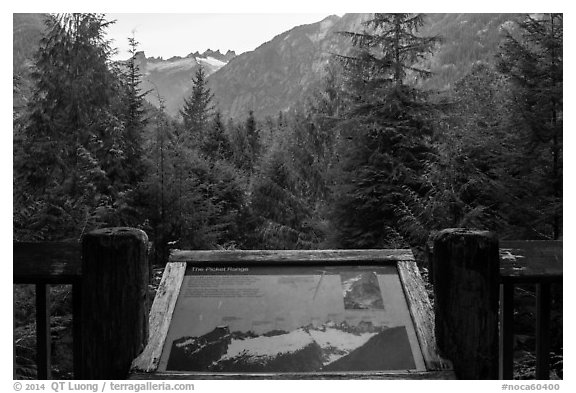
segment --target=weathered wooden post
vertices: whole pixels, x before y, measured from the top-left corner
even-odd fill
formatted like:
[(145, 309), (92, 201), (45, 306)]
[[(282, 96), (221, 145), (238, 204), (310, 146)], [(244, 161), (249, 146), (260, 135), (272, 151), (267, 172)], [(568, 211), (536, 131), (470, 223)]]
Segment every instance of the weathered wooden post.
[(125, 379), (132, 361), (142, 350), (146, 344), (148, 333), (148, 321), (147, 290), (149, 278), (149, 272), (147, 256), (147, 236), (143, 231), (131, 228), (107, 228), (87, 233), (82, 240), (83, 272), (81, 294), (82, 307), (80, 327), (82, 334), (80, 368), (82, 379)]
[(499, 356), (498, 323), (499, 275), (499, 252), (498, 239), (491, 232), (463, 229), (444, 229), (433, 236), (432, 273), (435, 296), (435, 330), (437, 342), (440, 352), (452, 361), (456, 375), (460, 379), (498, 379), (498, 362)]

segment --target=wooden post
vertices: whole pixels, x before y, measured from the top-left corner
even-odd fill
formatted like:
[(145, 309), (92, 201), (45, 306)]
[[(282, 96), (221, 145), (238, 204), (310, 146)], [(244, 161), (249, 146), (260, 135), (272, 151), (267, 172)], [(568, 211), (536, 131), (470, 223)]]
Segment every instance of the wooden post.
[(441, 353), (452, 361), (456, 375), (460, 379), (498, 379), (498, 357), (499, 353), (498, 330), (499, 266), (499, 249), (497, 237), (489, 232), (464, 229), (447, 229), (437, 233), (434, 237), (434, 245), (432, 261), (433, 279), (435, 298), (435, 330), (438, 346)]
[(80, 325), (81, 333), (81, 379), (126, 379), (132, 361), (145, 347), (148, 334), (148, 321), (147, 290), (149, 274), (147, 256), (147, 236), (142, 230), (129, 228), (108, 228), (94, 231), (85, 235), (82, 242), (83, 268), (83, 275), (81, 292), (82, 312)]

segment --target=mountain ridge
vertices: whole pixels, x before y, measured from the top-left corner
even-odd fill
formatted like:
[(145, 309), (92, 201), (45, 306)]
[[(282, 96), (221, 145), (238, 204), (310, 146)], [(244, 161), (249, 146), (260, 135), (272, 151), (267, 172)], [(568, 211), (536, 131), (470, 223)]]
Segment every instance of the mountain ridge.
[[(252, 332), (231, 331), (229, 326), (217, 326), (211, 331), (199, 337), (185, 336), (173, 341), (171, 347), (166, 367), (166, 371), (267, 372), (283, 372), (400, 370), (416, 368), (405, 326), (387, 327), (374, 326), (371, 322), (361, 322), (356, 326), (349, 325), (345, 322), (339, 323), (328, 321), (322, 325), (316, 326), (310, 324), (291, 331), (277, 331), (260, 334)], [(379, 350), (386, 347), (387, 351)]]
[[(224, 116), (235, 118), (244, 118), (251, 109), (258, 118), (274, 116), (300, 102), (315, 88), (320, 86), (326, 73), (325, 67), (332, 54), (348, 55), (352, 49), (351, 39), (338, 33), (342, 31), (364, 31), (362, 23), (374, 14), (346, 14), (341, 17), (332, 15), (316, 23), (298, 26), (278, 35), (251, 52), (244, 53), (209, 77), (208, 83)], [(420, 31), (421, 35), (437, 35), (443, 38), (433, 54), (424, 60), (423, 65), (432, 71), (434, 76), (420, 83), (425, 89), (446, 90), (467, 73), (475, 62), (482, 61), (493, 63), (503, 29), (517, 14), (449, 14), (425, 14), (425, 23)]]
[(367, 18), (368, 14), (346, 14), (341, 17), (334, 15), (329, 16), (318, 22), (297, 26), (276, 36), (258, 47), (253, 51), (243, 53), (217, 72), (208, 77), (208, 83), (224, 116), (235, 118), (244, 116), (252, 109), (258, 118), (270, 115), (289, 109), (290, 105), (304, 98), (309, 92), (320, 84), (331, 54), (346, 52), (351, 45), (348, 44), (349, 39), (334, 33), (360, 26), (361, 22)]
[[(195, 51), (184, 57), (174, 56), (168, 59), (147, 57), (144, 52), (139, 52), (137, 58), (143, 78), (141, 89), (148, 92), (146, 100), (159, 108), (161, 98), (169, 115), (177, 117), (185, 98), (191, 94), (193, 73), (202, 65), (208, 75), (207, 82), (215, 98), (215, 103), (225, 117), (239, 119), (245, 118), (250, 110), (260, 119), (285, 111), (302, 101), (316, 88), (321, 86), (331, 54), (348, 54), (352, 47), (350, 39), (337, 33), (341, 31), (359, 31), (363, 29), (362, 22), (368, 19), (372, 14), (329, 15), (318, 22), (296, 26), (259, 45), (255, 50), (238, 54), (231, 50), (224, 53), (208, 49), (202, 53)], [(427, 14), (425, 24), (420, 31), (422, 35), (441, 35), (444, 40), (436, 49), (435, 53), (424, 61), (424, 66), (434, 73), (433, 77), (422, 83), (422, 87), (440, 90), (448, 89), (468, 72), (476, 61), (493, 62), (502, 30), (517, 14)], [(40, 21), (43, 14), (14, 14), (14, 69), (16, 74), (25, 74), (33, 49), (37, 48), (42, 29)]]

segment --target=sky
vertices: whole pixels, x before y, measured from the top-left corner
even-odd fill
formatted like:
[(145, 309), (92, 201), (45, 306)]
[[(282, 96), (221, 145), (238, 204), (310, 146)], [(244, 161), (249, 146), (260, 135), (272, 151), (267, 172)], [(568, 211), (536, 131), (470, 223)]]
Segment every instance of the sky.
[(199, 14), (184, 13), (172, 14), (145, 14), (111, 13), (106, 15), (108, 20), (117, 21), (108, 28), (108, 38), (113, 39), (112, 45), (119, 50), (114, 59), (125, 59), (129, 56), (128, 51), (128, 37), (134, 36), (139, 43), (139, 50), (144, 51), (147, 57), (161, 57), (165, 59), (175, 56), (183, 57), (195, 51), (202, 53), (207, 49), (219, 50), (224, 53), (228, 50), (234, 50), (238, 54), (255, 49), (262, 44), (272, 39), (277, 35), (299, 25), (313, 23), (321, 20), (331, 14), (325, 13), (222, 14), (209, 13)]

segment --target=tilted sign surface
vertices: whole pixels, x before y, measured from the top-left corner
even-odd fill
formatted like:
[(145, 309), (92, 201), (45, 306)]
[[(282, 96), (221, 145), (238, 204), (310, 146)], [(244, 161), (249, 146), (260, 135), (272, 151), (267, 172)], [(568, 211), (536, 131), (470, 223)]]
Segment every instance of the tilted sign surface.
[(426, 370), (396, 267), (392, 266), (313, 266), (305, 267), (295, 266), (217, 267), (195, 266), (189, 264), (176, 305), (158, 369), (164, 371), (233, 372), (304, 372)]

